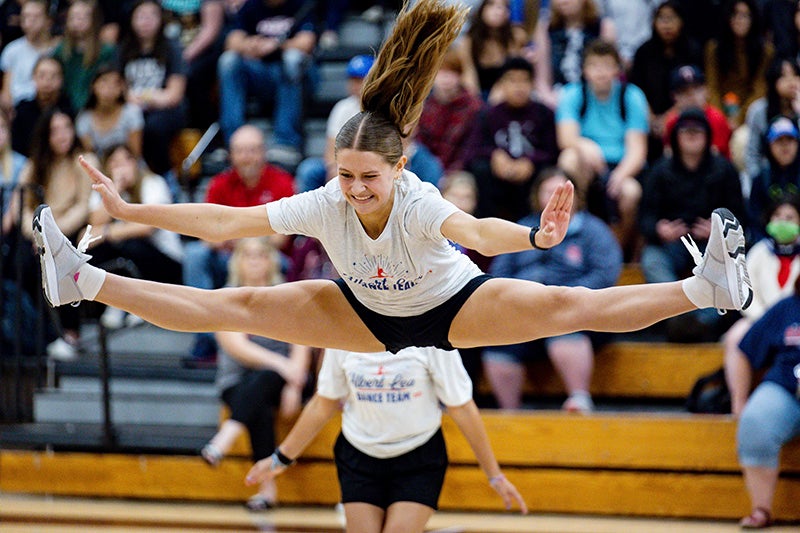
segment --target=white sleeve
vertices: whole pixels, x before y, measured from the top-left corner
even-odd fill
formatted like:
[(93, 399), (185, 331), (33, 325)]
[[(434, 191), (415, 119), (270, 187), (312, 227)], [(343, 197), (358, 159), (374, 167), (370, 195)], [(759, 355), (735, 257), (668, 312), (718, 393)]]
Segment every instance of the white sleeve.
[(339, 400), (346, 397), (349, 393), (349, 387), (343, 367), (344, 359), (348, 352), (332, 349), (326, 349), (323, 358), (322, 364), (318, 375), (317, 394), (326, 398)]
[(455, 212), (459, 210), (455, 205), (441, 197), (433, 185), (428, 184), (432, 190), (421, 195), (410, 204), (405, 219), (405, 229), (409, 234), (434, 240), (439, 240), (444, 238), (441, 232), (441, 226), (446, 219)]
[(456, 350), (447, 351), (434, 348), (426, 348), (428, 352), (429, 370), (438, 399), (446, 406), (460, 406), (472, 399), (472, 383), (463, 364), (460, 353)]
[(270, 227), (278, 233), (287, 235), (298, 234), (312, 237), (316, 237), (320, 234), (324, 221), (322, 207), (325, 201), (323, 197), (327, 188), (322, 188), (294, 195), (266, 204)]

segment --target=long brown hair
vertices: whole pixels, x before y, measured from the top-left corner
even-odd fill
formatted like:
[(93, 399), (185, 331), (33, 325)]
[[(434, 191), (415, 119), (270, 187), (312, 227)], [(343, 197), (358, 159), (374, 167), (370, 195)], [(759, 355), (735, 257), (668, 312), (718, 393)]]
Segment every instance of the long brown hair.
[(420, 117), (424, 101), (430, 91), (446, 51), (457, 37), (466, 18), (468, 9), (462, 6), (444, 5), (441, 0), (419, 0), (412, 8), (406, 3), (398, 16), (394, 29), (383, 45), (374, 64), (364, 82), (361, 95), (362, 112), (350, 119), (342, 128), (336, 138), (335, 151), (348, 148), (378, 153), (389, 163), (393, 165), (399, 160), (403, 152), (401, 139), (407, 137)]
[[(89, 37), (85, 47), (82, 64), (84, 68), (92, 66), (96, 63), (100, 55), (102, 44), (99, 37), (102, 24), (102, 14), (99, 6), (95, 0), (77, 0), (71, 4), (68, 10), (75, 9), (75, 5), (82, 4), (88, 6), (90, 10), (90, 22)], [(63, 40), (64, 58), (65, 63), (72, 55), (78, 51), (79, 40), (85, 36), (76, 36), (70, 31), (65, 29)]]
[[(585, 0), (581, 10), (581, 18), (584, 26), (589, 26), (600, 21), (600, 12), (594, 0)], [(551, 10), (549, 28), (551, 30), (561, 29), (565, 28), (566, 22), (565, 17), (557, 10)]]

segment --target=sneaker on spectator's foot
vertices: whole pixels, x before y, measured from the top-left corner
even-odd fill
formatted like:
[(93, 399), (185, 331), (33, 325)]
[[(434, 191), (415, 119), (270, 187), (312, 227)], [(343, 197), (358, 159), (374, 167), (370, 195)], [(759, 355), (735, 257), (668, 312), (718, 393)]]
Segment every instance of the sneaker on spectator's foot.
[(78, 351), (77, 347), (66, 340), (62, 336), (48, 345), (46, 349), (48, 357), (52, 360), (67, 362), (76, 360), (78, 357)]
[(271, 163), (287, 167), (296, 167), (302, 159), (302, 155), (299, 150), (291, 146), (285, 145), (274, 145), (267, 150), (267, 160)]
[(752, 303), (753, 292), (745, 260), (745, 240), (742, 226), (736, 218), (728, 209), (720, 208), (714, 210), (711, 216), (711, 231), (705, 252), (702, 256), (690, 236), (682, 236), (682, 241), (692, 255), (697, 266), (693, 270), (694, 276), (707, 282), (710, 291), (708, 307), (716, 307), (722, 314), (726, 309), (744, 310)]
[(126, 312), (123, 310), (108, 306), (99, 319), (103, 326), (108, 329), (120, 329), (125, 326), (125, 318)]
[(582, 393), (578, 392), (569, 396), (562, 406), (562, 409), (568, 412), (585, 414), (594, 411), (594, 404), (589, 393)]
[[(53, 217), (51, 209), (45, 203), (37, 207), (33, 219), (33, 237), (40, 257), (42, 281), (46, 297), (51, 306), (55, 307), (67, 304), (76, 304), (85, 298), (77, 286), (78, 269), (92, 257), (75, 248), (58, 227)], [(87, 236), (91, 234), (87, 231)]]

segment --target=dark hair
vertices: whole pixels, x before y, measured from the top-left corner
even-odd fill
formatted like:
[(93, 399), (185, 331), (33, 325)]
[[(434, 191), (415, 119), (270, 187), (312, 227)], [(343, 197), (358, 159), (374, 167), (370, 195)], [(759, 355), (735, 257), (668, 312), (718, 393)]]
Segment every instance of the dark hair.
[[(112, 65), (101, 65), (95, 73), (90, 84), (90, 91), (85, 105), (85, 109), (94, 109), (98, 106), (97, 97), (94, 91), (94, 84), (103, 76), (112, 73), (116, 73), (120, 78), (124, 85), (124, 76), (121, 70)], [(117, 101), (119, 105), (124, 105), (126, 101), (125, 99), (124, 90), (118, 95)]]
[[(479, 65), (479, 53), (483, 44), (490, 40), (497, 40), (508, 54), (514, 41), (512, 28), (510, 17), (503, 26), (497, 29), (487, 27), (483, 19), (483, 14), (487, 6), (491, 0), (483, 0), (478, 8), (474, 12), (470, 21), (470, 26), (467, 33), (470, 39), (471, 47), (470, 54), (475, 65)], [(506, 2), (508, 6), (508, 0)]]
[(796, 75), (800, 76), (800, 67), (794, 60), (784, 57), (776, 57), (770, 64), (765, 74), (765, 78), (767, 87), (767, 104), (766, 115), (767, 121), (771, 121), (775, 117), (784, 113), (784, 107), (782, 104), (782, 98), (778, 93), (776, 87), (777, 80), (782, 77), (784, 64), (789, 64)]
[[(594, 0), (585, 0), (581, 12), (581, 18), (584, 26), (590, 26), (600, 22), (600, 12)], [(566, 21), (565, 20), (561, 13), (551, 8), (549, 30), (561, 29), (565, 28)]]
[(539, 190), (544, 182), (554, 177), (563, 177), (574, 185), (575, 194), (576, 210), (580, 210), (584, 200), (584, 193), (578, 185), (577, 181), (569, 172), (558, 166), (551, 166), (545, 168), (539, 172), (532, 184), (529, 199), (529, 205), (535, 210), (542, 211), (545, 206), (540, 205), (538, 199)]
[(136, 155), (127, 143), (117, 143), (106, 149), (102, 162), (102, 166), (105, 172), (109, 175), (111, 174), (108, 165), (110, 159), (116, 152), (121, 150), (126, 152), (130, 156), (137, 161), (136, 171), (137, 173), (136, 179), (130, 191), (127, 191), (129, 195), (129, 201), (132, 203), (141, 203), (141, 199), (142, 179), (144, 175), (150, 173), (143, 166), (143, 164)]
[(673, 45), (675, 49), (677, 57), (686, 57), (689, 55), (691, 44), (685, 28), (685, 14), (680, 3), (676, 0), (666, 0), (656, 7), (653, 12), (652, 23), (651, 41), (658, 43), (661, 50), (665, 49), (666, 44), (656, 30), (656, 20), (660, 13), (665, 9), (672, 9), (681, 21), (681, 30), (679, 35)]
[(779, 207), (787, 204), (792, 206), (800, 215), (800, 196), (796, 193), (788, 192), (784, 192), (770, 199), (762, 213), (762, 227), (766, 227), (772, 217)]
[(346, 122), (336, 137), (335, 150), (350, 149), (374, 152), (382, 156), (391, 166), (398, 162), (403, 153), (402, 138), (407, 137), (420, 116), (424, 102), (431, 89), (445, 53), (458, 35), (466, 17), (467, 9), (461, 6), (444, 5), (440, 0), (420, 0), (411, 7), (406, 4), (398, 15), (394, 29), (383, 45), (374, 64), (364, 82), (361, 95), (361, 112)]
[(606, 56), (611, 57), (616, 61), (617, 65), (622, 66), (622, 60), (616, 47), (613, 43), (600, 38), (591, 41), (585, 48), (583, 54), (583, 59), (582, 64), (585, 64), (588, 58), (593, 56), (602, 57)]
[(729, 73), (734, 67), (736, 49), (735, 42), (735, 37), (730, 26), (730, 20), (734, 14), (736, 5), (742, 3), (746, 5), (750, 11), (751, 23), (750, 29), (745, 38), (745, 51), (747, 62), (749, 80), (752, 81), (757, 75), (758, 67), (764, 52), (764, 43), (761, 32), (760, 11), (753, 0), (729, 0), (724, 11), (724, 20), (717, 43), (716, 58), (720, 73)]
[(39, 66), (43, 63), (47, 61), (51, 61), (57, 64), (63, 78), (64, 72), (64, 68), (61, 62), (56, 57), (49, 55), (41, 55), (35, 62), (33, 67), (32, 72), (35, 73)]
[(501, 69), (502, 75), (504, 75), (510, 71), (524, 71), (533, 79), (534, 69), (532, 64), (523, 57), (515, 56), (510, 56), (504, 63)]
[(161, 14), (161, 22), (160, 27), (156, 33), (154, 47), (152, 53), (155, 58), (159, 63), (164, 64), (168, 62), (169, 58), (169, 42), (164, 34), (164, 22), (163, 9), (159, 0), (138, 0), (134, 5), (129, 12), (130, 14), (127, 20), (127, 30), (125, 33), (125, 37), (122, 43), (120, 56), (122, 65), (126, 64), (140, 55), (141, 51), (141, 44), (138, 37), (135, 33), (132, 26), (133, 15), (138, 8), (146, 4), (152, 4), (156, 6)]
[[(45, 190), (52, 178), (51, 173), (55, 157), (50, 144), (50, 136), (53, 118), (57, 115), (63, 115), (67, 117), (74, 128), (74, 124), (70, 114), (55, 105), (46, 109), (38, 120), (33, 132), (29, 160), (31, 164), (31, 180)], [(72, 157), (76, 155), (79, 147), (77, 135), (73, 134), (73, 144), (69, 147), (68, 156)], [(34, 203), (39, 202), (34, 195), (29, 195), (30, 201)]]

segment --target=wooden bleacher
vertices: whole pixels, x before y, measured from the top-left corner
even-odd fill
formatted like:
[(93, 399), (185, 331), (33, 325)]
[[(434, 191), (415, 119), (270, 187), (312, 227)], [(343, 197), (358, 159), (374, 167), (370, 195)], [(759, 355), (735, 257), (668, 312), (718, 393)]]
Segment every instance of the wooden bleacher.
[[(557, 412), (519, 412), (483, 411), (483, 417), (496, 454), (506, 474), (520, 490), (533, 512), (715, 518), (735, 519), (750, 509), (735, 455), (735, 422), (728, 416), (668, 414), (597, 414), (589, 416), (568, 415)], [(242, 483), (250, 464), (246, 449), (240, 448), (217, 469), (211, 469), (197, 457), (0, 451), (0, 491), (107, 497), (242, 501), (253, 492)], [(295, 467), (278, 481), (281, 501), (288, 504), (336, 504), (338, 491), (331, 449), (339, 428), (339, 419), (328, 424)], [(442, 509), (502, 511), (502, 503), (489, 487), (467, 444), (450, 419), (445, 417), (444, 429), (451, 461), (440, 503)], [(785, 449), (773, 516), (781, 520), (800, 521), (800, 442), (794, 442)]]

